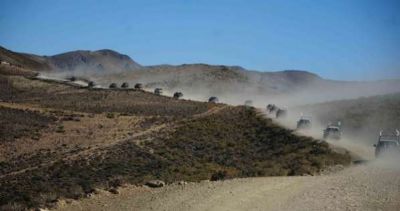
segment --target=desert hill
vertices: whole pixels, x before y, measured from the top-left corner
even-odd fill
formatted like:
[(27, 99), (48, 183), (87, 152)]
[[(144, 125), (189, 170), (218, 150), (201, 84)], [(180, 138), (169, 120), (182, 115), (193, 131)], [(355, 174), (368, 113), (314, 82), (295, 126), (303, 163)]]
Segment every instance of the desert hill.
[(180, 91), (188, 98), (202, 101), (206, 100), (211, 96), (218, 96), (221, 101), (231, 104), (242, 104), (246, 100), (253, 100), (256, 106), (264, 107), (266, 102), (289, 106), (322, 102), (329, 100), (336, 100), (400, 92), (400, 79), (373, 81), (337, 81), (325, 79), (315, 74), (306, 71), (294, 70), (289, 70), (273, 72), (263, 72), (248, 70), (239, 66), (234, 66), (199, 64), (165, 65), (143, 66), (133, 61), (130, 57), (111, 50), (85, 51), (81, 50), (69, 52), (52, 56), (40, 56), (14, 52), (1, 48), (0, 59), (27, 69), (62, 78), (73, 76), (85, 77), (105, 87), (114, 82), (121, 84), (126, 81), (131, 84), (142, 83), (146, 89), (152, 90), (158, 87), (162, 88), (169, 93)]

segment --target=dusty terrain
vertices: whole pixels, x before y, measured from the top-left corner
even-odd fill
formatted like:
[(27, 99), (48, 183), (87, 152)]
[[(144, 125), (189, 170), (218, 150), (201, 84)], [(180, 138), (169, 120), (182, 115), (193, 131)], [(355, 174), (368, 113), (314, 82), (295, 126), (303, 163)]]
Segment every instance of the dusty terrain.
[(182, 180), (196, 182), (203, 180), (218, 180), (247, 177), (314, 174), (326, 168), (336, 165), (349, 165), (350, 157), (346, 151), (339, 152), (332, 150), (329, 145), (309, 137), (295, 136), (291, 131), (279, 126), (256, 109), (251, 107), (201, 102), (156, 95), (143, 90), (125, 89), (92, 89), (85, 87), (72, 85), (64, 80), (45, 80), (11, 69), (0, 68), (0, 134), (0, 209), (13, 210), (42, 207), (53, 207), (56, 202), (63, 200), (78, 200), (101, 190), (112, 192), (123, 185), (131, 184), (140, 186), (150, 180), (160, 179), (169, 184)]
[(108, 210), (112, 209), (121, 210), (255, 210), (400, 210), (400, 167), (394, 160), (375, 160), (373, 147), (362, 142), (358, 142), (344, 138), (340, 141), (329, 142), (335, 148), (340, 149), (344, 148), (351, 151), (355, 162), (364, 161), (346, 168), (338, 166), (321, 173), (317, 176), (266, 177), (235, 179), (215, 182), (205, 181), (198, 183), (181, 184), (177, 183), (158, 189), (151, 189), (145, 186), (129, 186), (119, 189), (119, 195), (104, 192), (79, 201), (62, 201), (56, 210)]
[[(169, 210), (301, 210), (400, 210), (400, 167), (395, 162), (377, 161), (371, 161), (365, 164), (355, 165), (343, 170), (327, 172), (319, 176), (267, 177), (237, 179), (213, 182), (205, 181), (199, 183), (175, 184), (159, 189), (151, 189), (143, 186), (139, 187), (128, 186), (120, 189), (120, 194), (116, 195), (104, 192), (86, 199), (65, 203), (59, 203), (57, 210)], [(361, 154), (362, 158), (370, 159), (374, 156), (371, 148), (345, 143), (343, 147), (348, 147)]]
[[(51, 207), (62, 210), (264, 210), (374, 210), (379, 209), (390, 210), (399, 208), (399, 167), (371, 161), (364, 165), (345, 166), (350, 162), (350, 156), (345, 149), (349, 149), (363, 160), (373, 160), (372, 147), (357, 144), (351, 140), (344, 140), (330, 145), (313, 138), (294, 134), (292, 130), (283, 128), (255, 108), (174, 99), (167, 96), (159, 96), (140, 90), (94, 90), (52, 81), (33, 79), (31, 75), (11, 70), (0, 73), (0, 114), (4, 123), (0, 128), (0, 209), (17, 209), (40, 207)], [(150, 179), (162, 179), (169, 185), (159, 189), (150, 189), (142, 185)], [(209, 182), (210, 179), (226, 181)], [(189, 181), (184, 183), (178, 184), (180, 180)]]

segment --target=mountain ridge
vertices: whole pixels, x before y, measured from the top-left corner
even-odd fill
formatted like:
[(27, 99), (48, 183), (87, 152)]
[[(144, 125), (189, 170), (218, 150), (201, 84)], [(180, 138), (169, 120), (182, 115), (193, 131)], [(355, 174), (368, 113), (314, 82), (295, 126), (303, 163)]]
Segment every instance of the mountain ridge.
[[(61, 71), (74, 71), (80, 66), (79, 62), (84, 63), (90, 62), (87, 57), (92, 56), (96, 56), (113, 57), (121, 60), (121, 62), (126, 62), (127, 68), (123, 68), (123, 70), (153, 69), (168, 68), (175, 68), (206, 67), (211, 67), (218, 68), (225, 71), (226, 69), (233, 70), (263, 73), (280, 74), (280, 73), (289, 75), (302, 74), (321, 78), (317, 74), (304, 70), (284, 70), (280, 71), (266, 72), (255, 70), (251, 70), (235, 65), (231, 66), (225, 65), (214, 65), (203, 63), (184, 64), (176, 65), (164, 64), (143, 66), (136, 62), (131, 58), (129, 56), (110, 49), (88, 50), (74, 50), (49, 56), (47, 55), (40, 56), (35, 54), (16, 52), (12, 51), (0, 46), (0, 60), (24, 66), (24, 62), (20, 61), (23, 59), (30, 60), (34, 63), (38, 63), (38, 65), (33, 65), (25, 64), (26, 67), (38, 71), (42, 70), (36, 66), (38, 66), (46, 70)], [(17, 57), (20, 59), (13, 59), (9, 57)], [(6, 56), (11, 54), (13, 56)]]
[(393, 93), (400, 91), (400, 80), (384, 80), (363, 82), (345, 81), (338, 81), (325, 79), (316, 74), (302, 70), (289, 70), (270, 72), (263, 72), (252, 70), (248, 70), (240, 66), (213, 65), (201, 63), (174, 65), (159, 65), (143, 66), (133, 60), (128, 56), (109, 49), (105, 49), (94, 51), (81, 50), (67, 52), (51, 56), (39, 56), (32, 54), (16, 53), (0, 47), (0, 59), (29, 69), (58, 77), (80, 76), (94, 81), (98, 84), (107, 87), (112, 83), (142, 83), (146, 89), (151, 90), (157, 88), (162, 88), (167, 92), (184, 92), (185, 96), (193, 99), (202, 101), (210, 96), (219, 96), (224, 102), (234, 104), (241, 104), (246, 100), (253, 100), (256, 105), (262, 105), (268, 102), (286, 105), (319, 102), (327, 100), (347, 99), (355, 97)]

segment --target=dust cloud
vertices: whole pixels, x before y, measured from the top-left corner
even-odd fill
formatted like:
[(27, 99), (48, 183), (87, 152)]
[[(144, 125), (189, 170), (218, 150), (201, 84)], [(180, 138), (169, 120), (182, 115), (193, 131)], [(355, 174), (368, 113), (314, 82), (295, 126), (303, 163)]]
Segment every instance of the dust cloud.
[[(186, 69), (181, 69), (169, 66), (157, 69), (144, 70), (114, 74), (95, 73), (77, 69), (72, 72), (47, 73), (49, 77), (64, 79), (71, 76), (81, 77), (88, 81), (92, 81), (103, 87), (107, 87), (111, 83), (115, 83), (119, 86), (125, 81), (132, 87), (137, 83), (142, 83), (146, 91), (153, 92), (155, 88), (163, 88), (163, 95), (172, 96), (174, 92), (182, 92), (184, 99), (206, 102), (212, 96), (218, 97), (220, 103), (225, 103), (231, 105), (243, 105), (246, 100), (251, 100), (256, 108), (265, 111), (268, 104), (274, 104), (280, 108), (286, 108), (288, 113), (286, 118), (277, 120), (278, 123), (290, 129), (295, 129), (297, 121), (304, 115), (312, 117), (312, 129), (306, 134), (322, 140), (323, 131), (329, 123), (335, 123), (340, 120), (343, 124), (343, 137), (340, 143), (350, 145), (357, 145), (370, 149), (377, 140), (380, 129), (393, 130), (400, 127), (395, 117), (396, 113), (384, 112), (376, 108), (377, 100), (365, 98), (371, 96), (400, 92), (400, 83), (396, 80), (362, 82), (352, 81), (334, 81), (321, 79), (305, 80), (305, 83), (286, 81), (282, 78), (277, 78), (277, 73), (271, 73), (271, 79), (257, 72), (237, 71), (233, 73), (242, 74), (240, 78), (247, 78), (243, 81), (231, 76), (232, 71), (223, 76), (225, 80), (220, 80), (214, 71), (208, 71), (209, 66), (193, 67), (189, 65), (187, 68), (195, 68), (187, 71), (191, 73), (185, 73)], [(275, 118), (275, 114), (268, 114), (268, 117)], [(396, 110), (395, 106), (387, 110)], [(357, 99), (348, 101), (350, 99)]]

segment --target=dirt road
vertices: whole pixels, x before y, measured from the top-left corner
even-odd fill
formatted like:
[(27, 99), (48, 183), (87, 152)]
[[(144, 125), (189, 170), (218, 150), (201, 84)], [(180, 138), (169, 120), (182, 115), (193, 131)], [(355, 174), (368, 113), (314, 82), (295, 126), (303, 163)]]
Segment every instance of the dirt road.
[(286, 177), (272, 177), (239, 179), (217, 182), (210, 182), (192, 183), (185, 185), (172, 185), (159, 189), (151, 189), (143, 187), (128, 187), (121, 189), (119, 196), (108, 193), (97, 194), (93, 197), (59, 207), (59, 210), (400, 210), (400, 169), (379, 163), (371, 163), (367, 165), (359, 165), (331, 175), (321, 176)]

